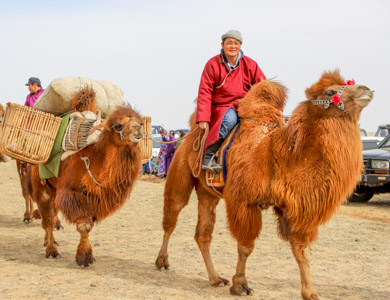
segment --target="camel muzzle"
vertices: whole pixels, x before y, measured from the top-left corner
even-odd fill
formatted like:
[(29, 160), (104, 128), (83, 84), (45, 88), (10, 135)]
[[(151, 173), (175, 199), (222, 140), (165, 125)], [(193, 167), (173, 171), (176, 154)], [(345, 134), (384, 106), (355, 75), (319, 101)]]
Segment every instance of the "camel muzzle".
[(355, 101), (358, 105), (362, 107), (366, 107), (372, 100), (374, 95), (374, 91), (367, 91), (365, 92), (357, 98), (356, 97)]
[(137, 143), (141, 141), (143, 137), (143, 136), (141, 133), (140, 135), (132, 136), (130, 136), (130, 140), (135, 143)]

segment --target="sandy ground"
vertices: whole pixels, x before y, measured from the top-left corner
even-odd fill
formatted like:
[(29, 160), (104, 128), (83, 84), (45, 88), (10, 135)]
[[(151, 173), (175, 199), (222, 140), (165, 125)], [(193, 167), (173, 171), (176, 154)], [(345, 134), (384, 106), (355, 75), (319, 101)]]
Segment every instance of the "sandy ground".
[[(64, 230), (54, 232), (61, 256), (57, 259), (46, 259), (44, 255), (43, 239), (44, 233), (38, 220), (30, 224), (23, 224), (24, 202), (21, 193), (15, 162), (0, 164), (1, 183), (0, 211), (0, 299), (238, 299), (229, 295), (229, 287), (211, 287), (208, 282), (207, 275), (201, 255), (193, 238), (197, 217), (197, 200), (193, 193), (189, 204), (181, 213), (177, 227), (171, 239), (169, 251), (171, 268), (167, 271), (156, 271), (154, 264), (161, 243), (163, 232), (161, 227), (164, 183), (162, 179), (144, 177), (139, 180), (131, 196), (122, 209), (93, 228), (90, 239), (97, 262), (87, 268), (78, 267), (73, 259), (80, 238), (74, 226), (63, 222)], [(339, 214), (321, 228), (318, 240), (313, 247), (311, 263), (313, 280), (321, 299), (390, 299), (390, 195), (379, 195), (366, 204), (352, 204), (342, 206)], [(270, 210), (264, 213), (263, 231), (248, 262), (247, 275), (250, 287), (256, 292), (250, 299), (300, 299), (300, 279), (297, 265), (287, 244), (277, 237), (274, 217)], [(220, 275), (230, 280), (235, 270), (237, 252), (235, 242), (227, 231), (224, 202), (220, 201), (217, 210), (217, 221), (213, 235), (212, 253), (215, 265)]]

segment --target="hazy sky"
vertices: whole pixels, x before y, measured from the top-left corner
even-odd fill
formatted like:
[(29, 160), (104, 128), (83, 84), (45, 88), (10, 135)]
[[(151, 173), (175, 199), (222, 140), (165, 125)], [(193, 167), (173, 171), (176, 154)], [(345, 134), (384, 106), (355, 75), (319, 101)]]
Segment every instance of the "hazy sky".
[(366, 85), (375, 91), (375, 99), (362, 113), (360, 125), (368, 131), (375, 131), (377, 124), (390, 122), (390, 98), (385, 94), (390, 67), (390, 1), (384, 0), (273, 1), (253, 0), (210, 0), (102, 1), (10, 1), (0, 0), (0, 81), (2, 85), (1, 103), (9, 102), (24, 103), (28, 90), (24, 85), (31, 76), (39, 77), (45, 87), (55, 78), (65, 76), (78, 76), (115, 82), (123, 89), (125, 100), (134, 106), (144, 115), (150, 115), (154, 124), (162, 124), (168, 129), (187, 128), (189, 116), (194, 110), (194, 100), (197, 94), (201, 73), (207, 60), (220, 52), (220, 35), (231, 29), (237, 29), (243, 34), (243, 53), (255, 60), (268, 78), (274, 77), (290, 89), (285, 113), (290, 114), (300, 101), (305, 99), (304, 90), (318, 79), (323, 71), (339, 68), (344, 77)]

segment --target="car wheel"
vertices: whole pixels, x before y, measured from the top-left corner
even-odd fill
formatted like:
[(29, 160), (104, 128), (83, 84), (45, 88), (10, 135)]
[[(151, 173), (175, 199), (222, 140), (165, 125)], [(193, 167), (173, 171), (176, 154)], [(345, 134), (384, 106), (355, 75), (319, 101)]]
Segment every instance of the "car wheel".
[(373, 193), (366, 191), (359, 191), (358, 189), (356, 190), (355, 190), (353, 194), (352, 194), (348, 200), (350, 201), (348, 202), (368, 202), (374, 195)]

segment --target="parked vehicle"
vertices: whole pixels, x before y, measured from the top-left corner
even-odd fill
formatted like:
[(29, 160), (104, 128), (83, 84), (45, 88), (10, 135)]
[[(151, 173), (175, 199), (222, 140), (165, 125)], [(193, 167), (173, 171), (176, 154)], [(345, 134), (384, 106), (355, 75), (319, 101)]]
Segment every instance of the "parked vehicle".
[(367, 202), (372, 198), (374, 194), (386, 193), (390, 193), (390, 134), (388, 134), (378, 146), (376, 149), (367, 150), (363, 151), (364, 172), (361, 176), (359, 183), (351, 197), (349, 199), (350, 202)]
[(381, 141), (378, 137), (368, 136), (361, 136), (361, 138), (363, 146), (363, 150), (368, 150), (377, 148)]
[(384, 138), (385, 137), (390, 133), (390, 124), (382, 124), (380, 125), (379, 125), (377, 130), (375, 134), (375, 136)]
[(152, 125), (152, 135), (155, 135), (160, 134), (160, 130), (164, 130), (164, 128), (162, 126), (158, 125)]
[(365, 129), (360, 128), (360, 134), (363, 145), (363, 150), (368, 150), (377, 148), (377, 147), (383, 139), (387, 134), (388, 130), (386, 128), (387, 124), (383, 124), (378, 126), (378, 129), (375, 135), (376, 136), (368, 136), (368, 135)]
[(365, 137), (368, 136), (366, 130), (361, 128), (360, 129), (360, 135), (361, 137)]
[(161, 135), (156, 135), (158, 136), (153, 136), (152, 139), (153, 139), (152, 142), (152, 157), (157, 157), (160, 151), (160, 143), (156, 142), (158, 141), (162, 141), (162, 139)]

